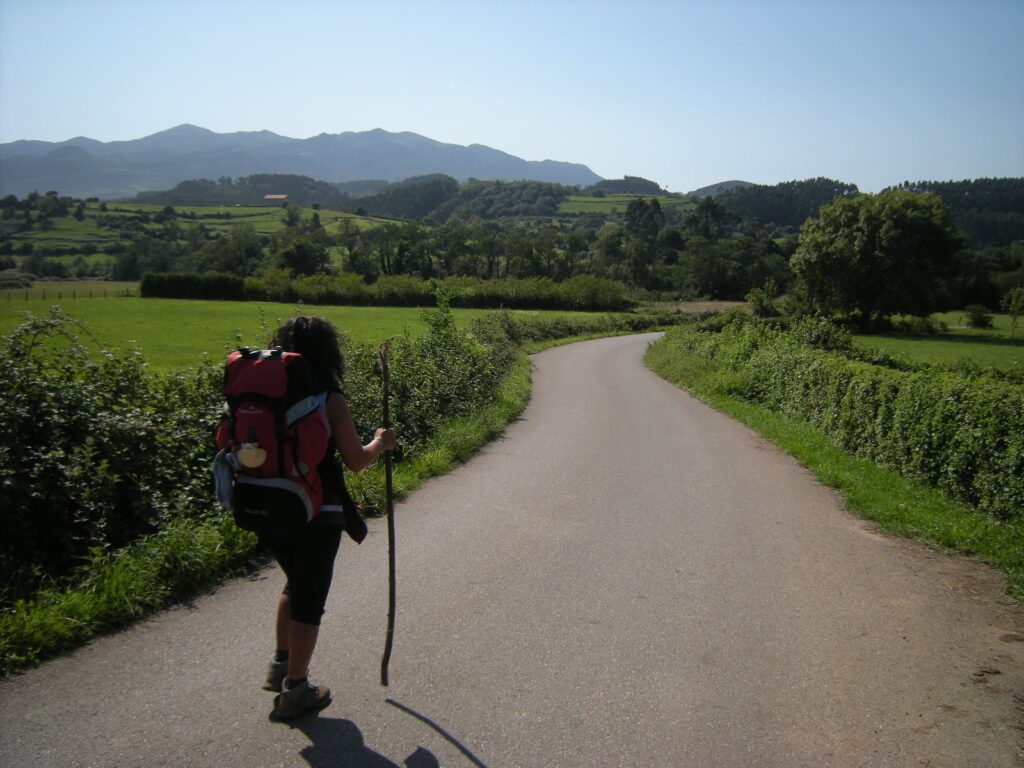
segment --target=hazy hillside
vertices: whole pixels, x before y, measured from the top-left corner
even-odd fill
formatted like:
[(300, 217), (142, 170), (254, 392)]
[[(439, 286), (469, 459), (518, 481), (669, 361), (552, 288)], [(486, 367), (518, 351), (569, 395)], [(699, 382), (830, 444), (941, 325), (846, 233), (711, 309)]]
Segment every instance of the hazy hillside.
[(812, 179), (788, 181), (774, 185), (755, 185), (735, 186), (728, 190), (715, 193), (715, 197), (725, 208), (743, 219), (755, 219), (780, 226), (800, 227), (807, 218), (817, 217), (821, 206), (831, 203), (837, 196), (853, 197), (860, 193), (855, 184), (820, 177)]
[(729, 180), (710, 185), (692, 191), (688, 194), (700, 197), (718, 195), (736, 188), (746, 188), (754, 185), (750, 182), (735, 180)]
[(660, 196), (668, 193), (656, 182), (639, 177), (626, 175), (621, 179), (609, 179), (600, 181), (583, 192), (587, 194), (631, 194)]
[(337, 186), (304, 176), (291, 174), (254, 174), (247, 177), (212, 179), (194, 179), (181, 182), (170, 190), (140, 193), (132, 198), (132, 202), (175, 206), (182, 205), (263, 205), (265, 195), (272, 194), (286, 195), (290, 204), (309, 206), (316, 204), (329, 208), (341, 208), (352, 207), (352, 198), (338, 190)]
[(392, 133), (379, 129), (359, 133), (323, 134), (303, 140), (285, 137), (266, 131), (219, 134), (193, 125), (184, 125), (139, 139), (106, 143), (79, 137), (63, 142), (18, 141), (0, 145), (0, 194), (24, 195), (32, 191), (56, 190), (71, 196), (128, 197), (140, 191), (168, 189), (187, 179), (213, 179), (271, 173), (303, 175), (334, 183), (370, 179), (398, 181), (414, 176), (442, 173), (458, 179), (532, 180), (586, 186), (602, 180), (585, 165), (547, 160), (531, 162), (479, 144), (465, 146), (442, 143), (410, 132)]

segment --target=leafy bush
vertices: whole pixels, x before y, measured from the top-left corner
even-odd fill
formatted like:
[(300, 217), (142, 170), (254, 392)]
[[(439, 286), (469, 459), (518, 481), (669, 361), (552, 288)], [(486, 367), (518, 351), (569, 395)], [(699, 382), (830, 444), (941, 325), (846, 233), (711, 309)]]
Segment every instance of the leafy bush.
[(193, 375), (158, 380), (145, 374), (143, 361), (137, 352), (119, 357), (88, 347), (88, 333), (54, 309), (44, 318), (30, 317), (2, 342), (0, 357), (0, 500), (0, 582), (7, 586), (8, 597), (20, 597), (35, 589), (39, 575), (62, 576), (71, 572), (93, 549), (114, 550), (167, 522), (174, 513), (205, 515), (212, 508), (207, 460), (217, 407), (217, 373), (210, 367), (199, 368)]
[(502, 313), (503, 322), (511, 339), (517, 343), (542, 341), (600, 334), (636, 332), (650, 330), (663, 325), (671, 325), (679, 320), (679, 316), (668, 316), (623, 313), (570, 318), (566, 317), (557, 317), (513, 318), (506, 313)]
[(368, 303), (384, 306), (430, 306), (434, 304), (434, 286), (429, 282), (403, 275), (381, 276), (374, 284), (365, 289), (365, 293)]
[(758, 317), (775, 317), (780, 315), (780, 311), (775, 305), (767, 293), (763, 290), (758, 288), (753, 288), (747, 295), (745, 299), (750, 306), (753, 314)]
[(30, 288), (34, 280), (37, 280), (36, 276), (14, 270), (5, 270), (0, 273), (0, 289), (15, 289)]
[(833, 350), (848, 351), (852, 349), (852, 337), (848, 331), (825, 318), (814, 316), (809, 316), (800, 319), (793, 323), (790, 330), (791, 337), (799, 343), (805, 344), (827, 350)]
[(989, 310), (985, 306), (978, 304), (972, 304), (965, 307), (965, 311), (968, 316), (968, 325), (973, 328), (980, 329), (991, 329), (993, 326), (993, 317)]
[[(365, 288), (359, 276), (350, 274), (331, 276), (320, 273), (297, 277), (291, 284), (288, 294), (307, 304), (332, 305), (358, 305), (364, 303)], [(257, 298), (250, 294), (249, 299)]]
[(620, 309), (628, 308), (632, 303), (627, 296), (625, 285), (617, 281), (590, 275), (579, 275), (560, 284), (559, 289), (565, 306), (572, 309), (587, 310)]
[(940, 320), (925, 317), (902, 315), (898, 315), (890, 318), (891, 330), (896, 333), (925, 336), (947, 331), (947, 325)]
[[(190, 374), (164, 378), (147, 375), (140, 353), (118, 356), (102, 351), (88, 331), (54, 309), (46, 318), (31, 317), (2, 341), (0, 420), (0, 585), (0, 607), (33, 595), (42, 583), (60, 583), (74, 576), (81, 565), (145, 537), (152, 537), (178, 519), (216, 523), (222, 518), (213, 500), (210, 468), (214, 450), (213, 433), (220, 415), (222, 366), (207, 363)], [(425, 312), (427, 332), (415, 339), (404, 336), (391, 339), (392, 420), (402, 439), (400, 459), (416, 453), (443, 421), (472, 412), (493, 399), (514, 357), (513, 341), (498, 323), (479, 336), (458, 329), (443, 297), (439, 309)], [(347, 345), (345, 388), (361, 434), (368, 440), (381, 418), (377, 349), (367, 346)], [(361, 481), (353, 485), (372, 504), (379, 505), (379, 490)]]

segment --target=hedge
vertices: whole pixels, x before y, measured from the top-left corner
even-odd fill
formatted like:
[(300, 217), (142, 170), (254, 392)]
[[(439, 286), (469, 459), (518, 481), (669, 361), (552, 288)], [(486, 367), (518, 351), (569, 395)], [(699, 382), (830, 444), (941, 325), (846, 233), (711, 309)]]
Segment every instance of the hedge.
[[(717, 333), (691, 327), (670, 329), (663, 342), (709, 361), (718, 369), (727, 392), (813, 424), (846, 451), (937, 487), (956, 499), (1002, 519), (1024, 519), (1024, 385), (986, 375), (970, 376), (936, 368), (900, 370), (851, 359), (841, 333), (822, 320), (804, 320), (788, 331), (752, 320), (734, 319)], [(813, 346), (808, 339), (830, 347)]]
[(434, 306), (438, 287), (442, 288), (450, 298), (451, 307), (534, 309), (560, 309), (586, 311), (619, 310), (628, 309), (634, 303), (627, 297), (626, 286), (616, 281), (587, 275), (580, 275), (560, 283), (544, 278), (488, 280), (474, 277), (449, 277), (441, 281), (420, 279), (404, 275), (384, 276), (367, 285), (360, 276), (347, 273), (333, 275), (321, 274), (293, 277), (288, 270), (273, 269), (258, 277), (243, 278), (222, 274), (148, 273), (141, 278), (140, 295), (145, 297), (296, 302), (318, 305)]
[[(72, 578), (81, 564), (161, 530), (178, 518), (202, 520), (221, 516), (213, 497), (210, 467), (214, 450), (213, 434), (220, 414), (223, 367), (207, 363), (191, 372), (167, 377), (149, 375), (139, 352), (119, 356), (97, 350), (86, 331), (54, 308), (47, 317), (30, 317), (0, 343), (0, 495), (0, 609), (33, 594), (39, 586)], [(452, 314), (443, 306), (425, 313), (427, 332), (414, 339), (404, 335), (389, 339), (392, 383), (392, 422), (403, 438), (397, 461), (423, 444), (441, 421), (477, 410), (492, 399), (512, 359), (513, 343), (496, 318), (477, 326), (481, 337), (456, 329)], [(345, 348), (345, 388), (361, 435), (368, 438), (381, 420), (380, 388), (376, 346), (350, 345)]]

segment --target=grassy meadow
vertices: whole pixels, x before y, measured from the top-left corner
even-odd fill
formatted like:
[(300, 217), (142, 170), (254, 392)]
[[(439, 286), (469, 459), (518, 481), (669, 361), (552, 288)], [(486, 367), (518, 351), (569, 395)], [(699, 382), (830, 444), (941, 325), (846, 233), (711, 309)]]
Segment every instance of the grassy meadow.
[[(38, 316), (45, 315), (53, 305), (60, 306), (64, 314), (84, 323), (106, 349), (119, 353), (135, 347), (141, 350), (151, 370), (165, 372), (186, 369), (200, 362), (204, 355), (216, 360), (240, 344), (264, 345), (268, 334), (282, 321), (297, 313), (317, 314), (328, 318), (355, 343), (371, 343), (405, 333), (414, 337), (422, 333), (421, 309), (402, 307), (297, 306), (293, 304), (138, 298), (136, 284), (97, 283), (92, 285), (118, 286), (137, 295), (115, 297), (113, 289), (104, 300), (94, 288), (94, 299), (86, 298), (85, 283), (44, 283), (30, 290), (30, 300), (24, 300), (24, 291), (13, 291), (11, 300), (0, 294), (0, 334), (6, 334), (23, 321), (26, 311)], [(588, 313), (522, 310), (509, 313), (516, 317), (585, 317)], [(457, 309), (453, 311), (458, 327), (466, 327), (471, 320), (492, 310)], [(46, 285), (47, 298), (42, 299), (40, 287)], [(70, 298), (73, 290), (78, 298)]]
[[(161, 213), (165, 206), (152, 204), (106, 203), (106, 210), (101, 210), (99, 202), (85, 204), (84, 217), (80, 222), (71, 216), (52, 219), (52, 227), (47, 230), (15, 234), (10, 238), (16, 245), (23, 241), (31, 242), (38, 248), (78, 251), (87, 246), (93, 246), (97, 252), (85, 257), (88, 262), (113, 258), (105, 251), (111, 244), (123, 242), (120, 229), (98, 226), (101, 218), (129, 221)], [(273, 235), (284, 229), (281, 206), (202, 206), (184, 205), (175, 207), (177, 222), (183, 233), (191, 226), (201, 224), (209, 231), (226, 234), (238, 223), (250, 224), (259, 235)], [(363, 230), (377, 226), (387, 220), (330, 210), (319, 210), (322, 227), (333, 228), (343, 219), (347, 219)], [(70, 263), (77, 255), (50, 256), (54, 261)], [(148, 223), (143, 226), (154, 233), (161, 231), (162, 224)], [(312, 208), (302, 208), (303, 219), (311, 218)]]
[(966, 328), (966, 314), (959, 312), (940, 313), (934, 317), (947, 324), (949, 331), (929, 336), (895, 335), (856, 335), (853, 342), (860, 349), (879, 349), (895, 357), (919, 363), (937, 364), (949, 367), (968, 365), (1007, 371), (1024, 372), (1024, 327), (1019, 327), (1013, 334), (1009, 315), (993, 315), (993, 329)]
[[(651, 196), (628, 194), (610, 194), (603, 197), (571, 196), (559, 206), (559, 214), (591, 213), (604, 214), (618, 213), (624, 214), (629, 203), (636, 199), (645, 199)], [(674, 208), (687, 213), (696, 207), (696, 203), (689, 198), (657, 197), (662, 208)]]

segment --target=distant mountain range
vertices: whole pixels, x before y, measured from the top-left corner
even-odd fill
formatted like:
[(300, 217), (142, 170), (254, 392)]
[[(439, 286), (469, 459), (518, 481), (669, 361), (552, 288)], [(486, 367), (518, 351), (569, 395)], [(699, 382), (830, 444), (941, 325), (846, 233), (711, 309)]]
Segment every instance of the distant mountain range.
[(167, 189), (186, 179), (236, 177), (260, 173), (298, 174), (329, 182), (375, 179), (397, 181), (424, 174), (443, 173), (460, 180), (530, 180), (589, 186), (603, 179), (584, 165), (550, 160), (530, 161), (478, 144), (467, 146), (442, 143), (410, 132), (393, 133), (382, 130), (323, 134), (306, 139), (289, 138), (265, 131), (220, 134), (200, 127), (186, 124), (136, 140), (105, 142), (79, 136), (60, 143), (26, 140), (0, 144), (0, 195), (53, 191), (76, 197), (127, 198), (141, 191)]

